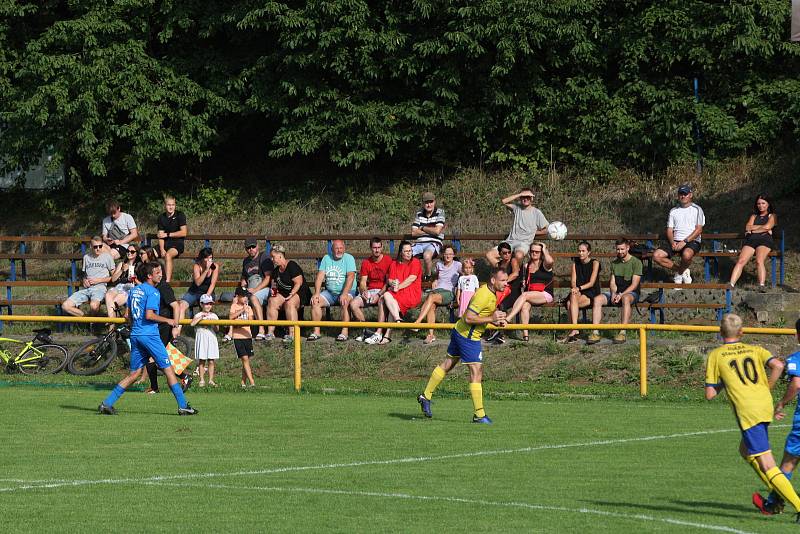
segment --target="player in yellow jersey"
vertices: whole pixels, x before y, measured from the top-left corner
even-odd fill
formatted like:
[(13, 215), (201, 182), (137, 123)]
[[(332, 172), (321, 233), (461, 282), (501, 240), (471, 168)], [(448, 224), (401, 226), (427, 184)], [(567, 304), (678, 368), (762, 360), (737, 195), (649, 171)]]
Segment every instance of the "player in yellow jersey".
[(742, 320), (737, 314), (726, 314), (721, 321), (721, 333), (724, 345), (709, 352), (706, 367), (705, 394), (707, 400), (713, 399), (724, 386), (742, 434), (740, 453), (766, 485), (786, 501), (790, 502), (797, 512), (796, 521), (800, 521), (800, 499), (787, 478), (777, 466), (771, 451), (768, 435), (768, 427), (772, 420), (773, 412), (771, 389), (780, 377), (784, 367), (783, 363), (761, 347), (742, 343)]
[(451, 331), (450, 343), (447, 350), (447, 357), (432, 373), (424, 393), (419, 395), (417, 399), (426, 417), (432, 417), (431, 406), (431, 399), (434, 391), (453, 367), (460, 361), (469, 367), (469, 386), (474, 408), (473, 423), (489, 424), (493, 423), (485, 414), (482, 397), (482, 350), (480, 338), (489, 323), (501, 327), (506, 325), (505, 312), (496, 309), (496, 292), (503, 292), (508, 282), (508, 274), (502, 269), (494, 268), (491, 272), (489, 282), (478, 289), (470, 301), (467, 309)]

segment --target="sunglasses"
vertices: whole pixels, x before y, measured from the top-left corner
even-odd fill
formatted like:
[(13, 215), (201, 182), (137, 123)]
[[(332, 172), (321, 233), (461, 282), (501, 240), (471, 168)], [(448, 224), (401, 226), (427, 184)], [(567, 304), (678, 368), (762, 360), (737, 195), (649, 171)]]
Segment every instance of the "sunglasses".
[(130, 249), (126, 252), (129, 254), (135, 254), (138, 252), (135, 250)]
[(251, 245), (246, 247), (245, 246), (246, 250), (249, 250), (257, 248), (257, 245)]
[(509, 250), (501, 250), (500, 253), (503, 254), (511, 254), (511, 251)]
[(102, 249), (103, 247), (103, 245), (92, 245), (92, 248), (95, 249)]

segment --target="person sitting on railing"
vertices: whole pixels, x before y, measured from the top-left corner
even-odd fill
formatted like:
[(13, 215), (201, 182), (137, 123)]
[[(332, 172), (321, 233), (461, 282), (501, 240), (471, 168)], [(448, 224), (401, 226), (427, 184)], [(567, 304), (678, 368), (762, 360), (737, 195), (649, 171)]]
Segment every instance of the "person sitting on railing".
[[(388, 319), (394, 322), (401, 322), (401, 317), (409, 310), (419, 305), (421, 300), (421, 289), (422, 269), (420, 261), (413, 257), (413, 248), (411, 242), (403, 240), (400, 244), (396, 260), (392, 263), (389, 270), (387, 284), (383, 290), (379, 306), (378, 321), (382, 322)], [(364, 342), (368, 344), (387, 344), (391, 341), (390, 334), (392, 329), (387, 329), (384, 334), (381, 329), (377, 329), (375, 333)]]
[(192, 282), (187, 292), (181, 298), (180, 303), (180, 313), (179, 320), (185, 318), (187, 310), (199, 303), (199, 299), (201, 295), (206, 294), (214, 296), (217, 281), (220, 275), (221, 267), (213, 261), (213, 250), (209, 247), (204, 247), (199, 251), (192, 268)]
[[(599, 272), (602, 270), (599, 260), (591, 258), (591, 244), (586, 241), (581, 241), (578, 246), (578, 257), (574, 258), (571, 273), (571, 288), (566, 307), (572, 324), (577, 324), (579, 310), (592, 306), (593, 299), (601, 293)], [(576, 342), (579, 337), (579, 330), (572, 330), (562, 341), (568, 343)]]
[[(284, 311), (286, 320), (293, 321), (298, 320), (298, 313), (301, 307), (307, 305), (310, 299), (310, 291), (305, 282), (303, 270), (295, 261), (287, 259), (285, 247), (281, 245), (274, 245), (270, 252), (272, 261), (275, 267), (273, 272), (274, 286), (275, 290), (268, 302), (267, 317), (269, 321), (276, 321), (282, 308)], [(274, 331), (276, 326), (269, 325), (265, 340), (271, 340), (275, 339)], [(290, 333), (283, 337), (284, 342), (294, 342), (293, 329), (290, 328)]]
[(114, 260), (125, 257), (127, 250), (127, 244), (132, 242), (134, 243), (139, 240), (139, 235), (136, 224), (132, 216), (121, 211), (120, 203), (116, 199), (111, 199), (106, 202), (106, 209), (108, 216), (103, 219), (102, 224), (102, 239), (106, 246), (105, 252), (108, 252)]
[[(653, 253), (653, 259), (657, 264), (674, 273), (673, 282), (677, 284), (692, 284), (690, 265), (694, 256), (700, 251), (702, 230), (706, 222), (702, 208), (693, 202), (693, 192), (691, 186), (685, 184), (678, 187), (678, 196), (679, 206), (673, 207), (669, 213), (666, 231), (667, 240)], [(674, 255), (680, 256), (680, 261), (676, 263), (670, 259)]]
[[(455, 252), (453, 245), (448, 244), (443, 247), (441, 261), (436, 262), (436, 269), (437, 273), (431, 290), (427, 295), (418, 317), (414, 322), (418, 324), (423, 322), (436, 323), (436, 306), (449, 306), (454, 300), (455, 287), (457, 283), (462, 266), (461, 262), (454, 260)], [(436, 340), (433, 329), (430, 329), (423, 343), (428, 345)]]
[[(139, 264), (139, 250), (137, 246), (133, 244), (128, 244), (125, 259), (117, 265), (112, 273), (111, 280), (115, 285), (113, 288), (108, 290), (105, 295), (106, 310), (108, 318), (113, 318), (117, 317), (115, 309), (119, 306), (126, 304), (129, 292), (134, 286), (136, 282), (136, 268)], [(109, 331), (114, 331), (115, 325), (113, 324), (108, 324)]]
[[(528, 250), (532, 242), (538, 237), (544, 237), (547, 233), (548, 222), (543, 213), (533, 205), (535, 194), (533, 188), (525, 187), (519, 193), (513, 194), (501, 200), (502, 204), (514, 215), (511, 229), (505, 241), (510, 244), (511, 248), (514, 253), (519, 248), (524, 251)], [(486, 252), (486, 257), (490, 265), (497, 265), (500, 260), (500, 255), (497, 247)]]
[[(352, 299), (350, 303), (350, 309), (355, 320), (361, 322), (365, 321), (363, 307), (378, 306), (381, 293), (386, 284), (388, 272), (393, 259), (383, 253), (383, 244), (381, 238), (373, 237), (370, 241), (371, 256), (363, 260), (359, 273), (359, 295)], [(356, 337), (356, 341), (362, 342), (369, 338), (366, 328), (363, 333)]]
[(413, 246), (413, 256), (423, 259), (424, 275), (426, 277), (433, 275), (433, 258), (439, 255), (444, 237), (443, 231), (445, 226), (445, 215), (444, 210), (436, 205), (435, 194), (426, 191), (422, 196), (422, 207), (416, 214), (411, 229), (411, 234), (415, 239)]
[(157, 233), (160, 257), (164, 259), (165, 265), (165, 276), (167, 283), (172, 280), (173, 267), (174, 259), (178, 257), (184, 252), (185, 238), (188, 233), (186, 215), (181, 211), (176, 211), (176, 200), (174, 196), (169, 195), (165, 195), (164, 200), (165, 212), (160, 215), (157, 220)]
[(756, 198), (753, 210), (745, 226), (745, 237), (740, 254), (731, 274), (730, 285), (732, 289), (739, 279), (746, 264), (755, 254), (758, 286), (760, 291), (766, 291), (766, 271), (765, 262), (773, 246), (772, 230), (777, 223), (777, 217), (773, 210), (771, 201), (764, 194), (759, 194)]
[(107, 289), (107, 285), (112, 279), (112, 273), (115, 268), (114, 261), (109, 253), (104, 251), (105, 247), (103, 240), (100, 236), (94, 236), (91, 241), (91, 253), (84, 255), (82, 270), (82, 288), (71, 295), (62, 303), (62, 310), (68, 314), (79, 317), (84, 316), (84, 312), (79, 307), (89, 301), (90, 310), (93, 315), (98, 314), (100, 306), (104, 299)]
[[(341, 240), (333, 240), (332, 245), (332, 254), (326, 254), (321, 261), (315, 280), (315, 291), (310, 301), (312, 309), (312, 320), (321, 321), (323, 308), (340, 305), (342, 310), (342, 321), (349, 322), (349, 309), (351, 301), (358, 293), (355, 286), (356, 266), (354, 257), (350, 254), (345, 252), (345, 243)], [(316, 326), (307, 338), (308, 342), (320, 339), (320, 327)], [(345, 326), (335, 340), (340, 341), (347, 341), (349, 332)], [(325, 282), (325, 290), (321, 289), (323, 281)]]
[[(522, 324), (528, 324), (530, 319), (530, 311), (533, 306), (539, 306), (553, 302), (553, 273), (554, 259), (547, 248), (546, 244), (542, 242), (533, 242), (529, 250), (530, 258), (523, 272), (525, 278), (523, 284), (523, 292), (516, 300), (505, 318), (509, 322), (519, 314)], [(529, 341), (529, 330), (523, 330), (523, 341)]]
[[(593, 324), (599, 324), (602, 317), (602, 307), (606, 305), (622, 307), (621, 325), (630, 323), (632, 305), (638, 301), (641, 279), (643, 271), (642, 261), (630, 254), (630, 246), (628, 240), (623, 238), (616, 241), (615, 249), (617, 257), (611, 264), (610, 291), (596, 296), (593, 300)], [(598, 330), (594, 330), (587, 340), (587, 344), (594, 344), (599, 342), (601, 338)], [(617, 344), (626, 342), (626, 331), (621, 329), (612, 341)]]

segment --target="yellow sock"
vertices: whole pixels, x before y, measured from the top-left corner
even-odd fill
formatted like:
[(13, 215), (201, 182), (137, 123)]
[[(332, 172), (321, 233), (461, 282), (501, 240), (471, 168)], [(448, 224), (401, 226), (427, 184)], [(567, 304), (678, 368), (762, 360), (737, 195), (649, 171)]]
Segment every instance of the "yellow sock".
[(424, 395), (428, 400), (432, 399), (433, 393), (446, 376), (446, 372), (438, 366), (432, 372), (427, 385), (424, 391)]
[(469, 383), (469, 388), (474, 408), (474, 415), (479, 418), (484, 417), (485, 413), (483, 406), (482, 389), (482, 383)]
[(767, 487), (768, 489), (772, 490), (773, 488), (768, 477), (761, 469), (757, 461), (756, 456), (750, 456), (750, 455), (746, 457), (747, 463), (751, 466), (756, 473), (761, 479)]
[(800, 499), (789, 481), (780, 469), (776, 466), (767, 471), (766, 475), (773, 489), (786, 501), (790, 502), (797, 512), (800, 512)]

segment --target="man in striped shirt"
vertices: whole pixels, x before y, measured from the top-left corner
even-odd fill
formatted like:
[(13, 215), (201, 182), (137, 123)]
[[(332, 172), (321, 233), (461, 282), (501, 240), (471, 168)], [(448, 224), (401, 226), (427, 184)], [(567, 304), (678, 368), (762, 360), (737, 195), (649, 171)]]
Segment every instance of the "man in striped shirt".
[(436, 200), (434, 194), (430, 192), (425, 192), (422, 197), (422, 208), (416, 214), (411, 230), (411, 234), (415, 239), (413, 247), (413, 255), (418, 257), (422, 255), (424, 274), (428, 278), (433, 272), (433, 258), (439, 254), (444, 236), (443, 232), (445, 224), (445, 214), (443, 209), (436, 206)]

